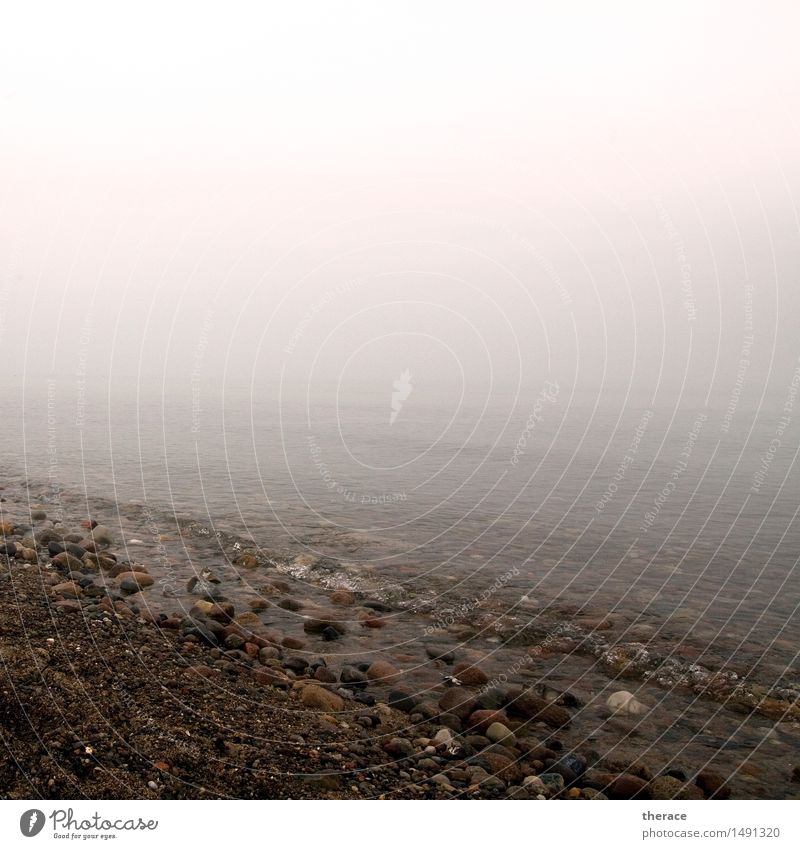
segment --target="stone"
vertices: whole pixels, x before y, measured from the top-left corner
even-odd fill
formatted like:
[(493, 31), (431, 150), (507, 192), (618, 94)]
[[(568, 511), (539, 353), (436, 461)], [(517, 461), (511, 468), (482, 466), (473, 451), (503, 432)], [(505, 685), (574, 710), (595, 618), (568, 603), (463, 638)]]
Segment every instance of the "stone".
[(71, 599), (60, 599), (51, 606), (67, 613), (77, 613), (81, 611), (82, 607), (79, 601)]
[(264, 646), (259, 649), (258, 655), (259, 659), (262, 663), (266, 663), (267, 661), (276, 659), (280, 657), (280, 650), (273, 646)]
[(462, 729), (462, 720), (456, 715), (451, 713), (443, 712), (436, 717), (439, 723), (457, 733), (461, 733)]
[(401, 673), (391, 664), (386, 661), (376, 660), (369, 667), (366, 672), (367, 679), (374, 682), (384, 683), (397, 680)]
[(442, 711), (453, 714), (463, 721), (473, 712), (475, 701), (471, 694), (466, 690), (460, 687), (451, 687), (446, 690), (439, 701), (439, 706)]
[(313, 708), (327, 712), (338, 712), (343, 710), (345, 706), (344, 700), (337, 694), (329, 691), (323, 688), (312, 684), (304, 687), (301, 693), (300, 699), (301, 703), (307, 707)]
[(490, 774), (484, 769), (480, 767), (475, 767), (470, 770), (470, 779), (471, 786), (475, 786), (479, 785), (483, 790), (505, 790), (505, 782), (496, 776)]
[(287, 658), (283, 662), (283, 667), (295, 673), (304, 673), (308, 667), (308, 663), (307, 659), (301, 656), (292, 656)]
[(36, 509), (31, 512), (31, 516), (32, 520), (37, 521), (45, 520), (48, 517), (45, 511), (40, 509)]
[(286, 636), (281, 641), (281, 645), (287, 649), (300, 651), (306, 648), (306, 642), (298, 637)]
[(284, 597), (277, 602), (277, 606), (282, 609), (292, 612), (298, 612), (303, 608), (303, 604), (299, 601), (291, 597)]
[(83, 595), (83, 590), (74, 580), (57, 584), (51, 588), (51, 593), (62, 597), (76, 599)]
[(516, 744), (516, 736), (503, 724), (499, 722), (493, 722), (487, 729), (485, 735), (490, 741), (512, 747)]
[(470, 716), (465, 724), (469, 731), (484, 734), (492, 723), (500, 723), (505, 724), (509, 721), (504, 711), (500, 710), (476, 710)]
[[(730, 787), (726, 785), (726, 781), (724, 777), (715, 771), (706, 769), (700, 772), (697, 776), (695, 780), (696, 785), (701, 789), (707, 799), (729, 799), (731, 794)], [(798, 776), (795, 780), (800, 780), (800, 770)]]
[(210, 603), (210, 607), (205, 615), (209, 618), (217, 622), (226, 624), (231, 622), (235, 615), (235, 609), (233, 604), (228, 602), (219, 602), (215, 603)]
[(432, 739), (434, 745), (449, 745), (454, 739), (452, 731), (447, 728), (440, 728)]
[(509, 701), (505, 709), (510, 716), (520, 716), (528, 720), (543, 722), (549, 726), (556, 729), (569, 725), (571, 718), (570, 714), (563, 708), (547, 701), (522, 688), (512, 688), (509, 692)]
[(340, 606), (352, 606), (355, 602), (355, 597), (353, 593), (345, 589), (340, 589), (332, 592), (330, 599), (331, 603)]
[(407, 739), (398, 737), (394, 737), (383, 743), (383, 750), (388, 754), (396, 758), (408, 758), (413, 756), (415, 751), (413, 744)]
[(110, 529), (102, 525), (96, 525), (90, 532), (91, 538), (97, 543), (101, 545), (113, 545), (115, 541), (114, 537)]
[(243, 568), (252, 569), (258, 567), (259, 563), (257, 557), (249, 553), (245, 553), (236, 558), (235, 564)]
[(415, 713), (419, 714), (422, 719), (434, 719), (439, 713), (439, 709), (437, 704), (429, 701), (422, 701), (415, 705)]
[(416, 708), (418, 701), (417, 697), (412, 693), (405, 689), (399, 688), (395, 688), (390, 691), (388, 698), (388, 704), (392, 707), (405, 713), (410, 713)]
[(52, 542), (57, 542), (63, 540), (63, 535), (54, 529), (49, 528), (35, 533), (35, 537), (38, 545), (47, 546)]
[(698, 786), (691, 784), (687, 784), (674, 777), (668, 776), (659, 776), (650, 783), (650, 792), (654, 800), (697, 800), (705, 798), (703, 792)]
[(0, 521), (0, 535), (6, 536), (10, 536), (14, 533), (15, 529), (15, 524), (11, 521), (6, 520), (4, 521)]
[(561, 775), (566, 786), (574, 784), (578, 777), (575, 771), (561, 761), (559, 761), (548, 766), (548, 772)]
[(53, 565), (66, 571), (80, 571), (83, 565), (82, 561), (65, 551), (63, 551), (53, 557), (52, 561)]
[(340, 634), (346, 634), (346, 626), (341, 622), (331, 619), (315, 618), (311, 617), (304, 621), (303, 628), (306, 633), (320, 634), (328, 627), (332, 628)]
[(121, 572), (117, 577), (120, 583), (120, 588), (125, 591), (134, 592), (153, 585), (155, 580), (148, 573), (133, 571)]
[(541, 795), (547, 795), (549, 791), (547, 786), (539, 776), (530, 775), (523, 778), (523, 786), (529, 788), (534, 792)]
[(500, 754), (489, 752), (482, 752), (472, 760), (478, 765), (482, 766), (490, 773), (495, 776), (500, 778), (505, 782), (517, 782), (521, 780), (522, 776), (520, 768), (513, 759)]
[(477, 666), (466, 662), (459, 662), (453, 668), (453, 674), (463, 685), (470, 686), (480, 687), (488, 683), (489, 679), (487, 675)]
[(607, 707), (617, 714), (633, 716), (639, 716), (645, 714), (648, 709), (640, 702), (635, 698), (633, 694), (627, 691), (622, 690), (614, 693), (607, 698), (606, 703)]
[(366, 674), (359, 669), (353, 666), (346, 665), (341, 668), (340, 673), (340, 681), (344, 684), (358, 688), (365, 687), (367, 683), (367, 679)]
[(643, 779), (627, 773), (624, 773), (613, 778), (604, 792), (612, 799), (628, 800), (631, 799), (649, 799), (651, 796), (651, 792), (648, 782)]
[(280, 670), (271, 668), (259, 669), (253, 673), (254, 680), (263, 685), (272, 686), (284, 690), (289, 689), (291, 682), (287, 675)]
[(563, 777), (560, 773), (548, 772), (540, 775), (539, 778), (542, 783), (545, 787), (548, 795), (553, 796), (563, 791), (565, 786), (565, 782)]
[(337, 679), (336, 674), (325, 666), (318, 666), (314, 674), (315, 679), (323, 683), (336, 683)]
[(504, 707), (508, 700), (508, 695), (506, 691), (496, 687), (489, 687), (480, 691), (476, 697), (477, 708), (483, 710), (496, 711)]
[(235, 623), (244, 627), (252, 627), (261, 625), (261, 621), (258, 615), (251, 611), (243, 611), (235, 616), (233, 620)]
[(571, 752), (560, 758), (560, 763), (562, 764), (577, 776), (582, 775), (586, 770), (587, 766), (587, 762), (585, 758), (577, 753)]
[(425, 645), (425, 651), (428, 657), (432, 660), (440, 660), (447, 665), (454, 663), (455, 659), (455, 655), (453, 651), (447, 648), (435, 645)]
[(581, 789), (581, 797), (588, 800), (607, 800), (608, 798), (605, 794), (593, 788), (585, 787)]

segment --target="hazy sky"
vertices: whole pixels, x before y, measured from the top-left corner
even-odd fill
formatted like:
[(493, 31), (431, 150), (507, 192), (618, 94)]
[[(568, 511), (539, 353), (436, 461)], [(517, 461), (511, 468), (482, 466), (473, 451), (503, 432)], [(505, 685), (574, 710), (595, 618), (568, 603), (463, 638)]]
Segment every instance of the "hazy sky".
[(524, 2), (130, 4), (29, 2), (5, 9), (0, 34), (0, 336), (8, 377), (85, 374), (96, 380), (231, 381), (261, 387), (320, 385), (339, 392), (410, 369), (455, 392), (521, 384), (534, 389), (549, 375), (590, 394), (606, 389), (728, 397), (746, 336), (753, 334), (747, 378), (754, 390), (768, 378), (779, 395), (796, 366), (800, 241), (796, 208), (800, 63), (796, 46), (800, 9), (796, 3), (548, 3)]

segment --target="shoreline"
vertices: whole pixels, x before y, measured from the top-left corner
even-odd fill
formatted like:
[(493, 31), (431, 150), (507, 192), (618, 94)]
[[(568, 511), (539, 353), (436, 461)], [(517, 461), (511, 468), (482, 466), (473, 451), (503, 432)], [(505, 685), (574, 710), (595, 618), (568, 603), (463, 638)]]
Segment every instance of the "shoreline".
[[(164, 599), (158, 596), (156, 568), (125, 561), (116, 545), (97, 540), (79, 527), (79, 516), (61, 527), (32, 508), (33, 524), (11, 521), (4, 503), (0, 593), (0, 643), (4, 673), (2, 732), (7, 751), (0, 777), (0, 797), (93, 798), (678, 798), (793, 798), (800, 793), (798, 768), (789, 751), (769, 776), (752, 761), (765, 720), (772, 719), (782, 735), (797, 741), (797, 700), (732, 700), (724, 691), (714, 704), (708, 681), (657, 680), (651, 660), (599, 641), (604, 620), (565, 621), (505, 633), (454, 622), (424, 640), (424, 663), (400, 640), (385, 640), (409, 613), (345, 587), (325, 587), (314, 599), (301, 597), (297, 575), (248, 551), (236, 550), (233, 566), (258, 578), (259, 594), (246, 605), (219, 598)], [(660, 748), (651, 744), (653, 718), (686, 702), (680, 719), (689, 724), (691, 709), (736, 732), (715, 740), (711, 727), (683, 737), (678, 761), (665, 755), (678, 739), (663, 738)], [(490, 662), (498, 642), (513, 662), (499, 677)], [(124, 761), (125, 748), (137, 754)]]

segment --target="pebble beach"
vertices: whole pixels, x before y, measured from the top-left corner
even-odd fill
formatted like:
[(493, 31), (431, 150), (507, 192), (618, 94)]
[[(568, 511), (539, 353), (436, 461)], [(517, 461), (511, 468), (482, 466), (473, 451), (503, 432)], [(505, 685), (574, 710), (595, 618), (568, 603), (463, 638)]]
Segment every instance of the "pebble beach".
[(709, 668), (692, 659), (692, 646), (660, 644), (644, 629), (623, 628), (614, 613), (549, 604), (545, 612), (523, 598), (513, 610), (493, 608), (494, 588), (473, 599), (433, 603), (399, 597), (394, 587), (372, 576), (350, 575), (340, 562), (299, 552), (270, 550), (196, 522), (178, 522), (153, 534), (153, 514), (132, 510), (81, 515), (76, 502), (10, 487), (1, 490), (0, 648), (3, 662), (0, 792), (4, 798), (475, 798), (544, 800), (790, 798), (800, 797), (800, 688), (788, 678), (766, 687), (738, 668)]

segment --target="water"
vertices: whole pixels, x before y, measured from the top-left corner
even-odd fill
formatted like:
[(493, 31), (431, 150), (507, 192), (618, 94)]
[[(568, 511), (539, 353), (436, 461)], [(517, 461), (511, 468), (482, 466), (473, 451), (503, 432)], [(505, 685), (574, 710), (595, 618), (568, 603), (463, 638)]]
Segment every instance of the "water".
[(521, 599), (617, 613), (630, 623), (649, 623), (673, 643), (693, 638), (718, 662), (736, 662), (773, 680), (796, 668), (799, 591), (796, 561), (800, 543), (796, 425), (765, 405), (759, 413), (741, 408), (726, 422), (726, 404), (666, 409), (621, 399), (591, 406), (577, 406), (564, 389), (544, 381), (524, 398), (500, 394), (476, 404), (434, 393), (411, 393), (393, 420), (390, 393), (380, 386), (342, 403), (324, 395), (288, 400), (233, 388), (221, 399), (182, 390), (98, 391), (76, 397), (74, 382), (47, 383), (27, 389), (20, 415), (6, 415), (0, 425), (6, 478), (37, 481), (36, 496), (49, 494), (55, 485), (84, 499), (102, 496), (120, 505), (142, 504), (162, 515), (205, 521), (210, 528), (254, 540), (259, 546), (340, 558), (354, 574), (371, 574), (409, 598), (478, 600), (498, 613), (518, 611)]
[[(197, 599), (184, 589), (188, 578), (207, 566), (217, 574), (223, 593), (241, 610), (253, 601), (272, 600), (259, 614), (262, 628), (304, 640), (304, 620), (330, 610), (330, 589), (346, 587), (388, 604), (377, 629), (364, 626), (364, 607), (354, 608), (344, 636), (330, 644), (311, 636), (307, 651), (324, 652), (330, 666), (382, 657), (403, 668), (403, 682), (421, 696), (438, 700), (444, 672), (426, 656), (425, 644), (449, 645), (501, 682), (568, 689), (584, 703), (559, 737), (566, 746), (590, 744), (609, 757), (695, 772), (709, 765), (734, 778), (737, 797), (792, 796), (791, 774), (798, 727), (783, 714), (798, 693), (798, 522), (797, 428), (775, 400), (757, 412), (743, 408), (726, 424), (726, 404), (667, 408), (622, 398), (582, 407), (544, 381), (525, 396), (498, 395), (476, 404), (441, 393), (411, 393), (396, 412), (385, 386), (339, 402), (324, 395), (288, 400), (231, 388), (222, 400), (185, 389), (76, 393), (74, 381), (47, 382), (5, 395), (9, 413), (0, 422), (3, 513), (23, 522), (34, 503), (72, 527), (89, 514), (118, 531), (120, 556), (146, 566), (157, 581), (138, 601), (155, 612), (186, 614)], [(604, 699), (620, 688), (632, 689), (648, 709), (641, 719), (608, 718)], [(727, 701), (731, 685), (771, 695), (780, 700), (777, 712), (740, 710)], [(660, 664), (655, 678), (644, 667), (620, 680), (614, 658), (632, 646)], [(236, 563), (240, 551), (251, 549), (268, 565), (249, 570)], [(728, 689), (711, 699), (705, 689), (716, 671)], [(274, 604), (279, 593), (299, 600), (299, 611)]]

